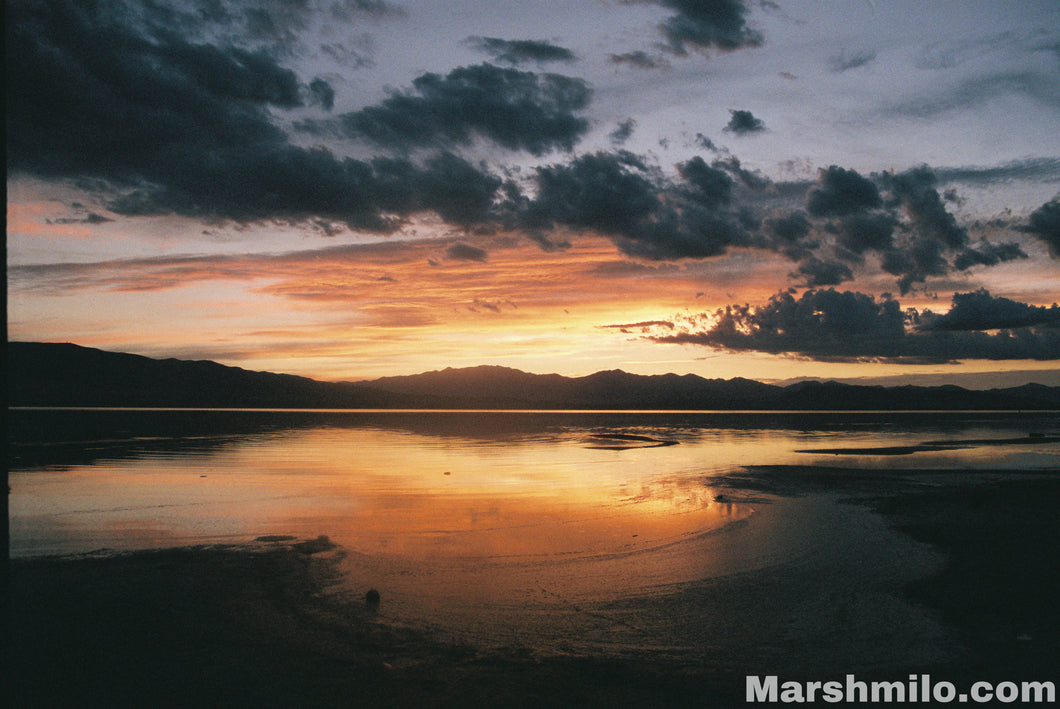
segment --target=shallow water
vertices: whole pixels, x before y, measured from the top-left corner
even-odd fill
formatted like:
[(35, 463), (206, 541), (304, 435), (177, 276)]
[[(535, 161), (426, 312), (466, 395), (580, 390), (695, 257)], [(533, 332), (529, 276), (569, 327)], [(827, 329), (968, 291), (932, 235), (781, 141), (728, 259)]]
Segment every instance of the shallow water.
[[(107, 411), (11, 411), (10, 510), (11, 552), (14, 557), (251, 541), (263, 536), (328, 537), (343, 549), (344, 591), (357, 596), (373, 586), (383, 592), (382, 619), (415, 624), (470, 642), (567, 652), (644, 651), (738, 656), (741, 649), (820, 659), (850, 654), (850, 639), (829, 641), (821, 626), (832, 627), (842, 613), (861, 628), (863, 663), (902, 651), (914, 631), (929, 658), (941, 630), (877, 588), (884, 581), (892, 587), (930, 572), (940, 561), (931, 551), (887, 529), (877, 516), (822, 495), (800, 500), (719, 497), (711, 479), (746, 465), (821, 465), (923, 469), (1060, 468), (1060, 445), (1032, 440), (999, 446), (974, 446), (967, 441), (1056, 434), (1056, 415), (954, 414), (423, 412)], [(917, 446), (927, 441), (934, 447), (903, 456), (869, 450)], [(800, 646), (811, 633), (821, 639), (810, 652)], [(912, 629), (895, 634), (895, 622)]]

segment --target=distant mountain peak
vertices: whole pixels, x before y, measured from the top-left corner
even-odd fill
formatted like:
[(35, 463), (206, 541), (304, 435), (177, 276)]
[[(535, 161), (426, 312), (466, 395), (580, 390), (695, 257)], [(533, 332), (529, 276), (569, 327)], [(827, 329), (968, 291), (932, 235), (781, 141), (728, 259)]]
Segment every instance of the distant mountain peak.
[(784, 387), (742, 378), (708, 379), (692, 374), (637, 375), (616, 368), (581, 377), (529, 373), (513, 368), (490, 364), (460, 368), (449, 367), (413, 375), (385, 377), (365, 382), (328, 383), (292, 375), (251, 371), (210, 361), (162, 360), (83, 347), (70, 343), (12, 343), (8, 345), (8, 403), (12, 406), (144, 406), (167, 407), (567, 409), (780, 410), (1019, 409), (1060, 409), (1060, 388), (1036, 384), (986, 391), (971, 391), (952, 385), (933, 387), (893, 387), (849, 385), (833, 381), (804, 380)]

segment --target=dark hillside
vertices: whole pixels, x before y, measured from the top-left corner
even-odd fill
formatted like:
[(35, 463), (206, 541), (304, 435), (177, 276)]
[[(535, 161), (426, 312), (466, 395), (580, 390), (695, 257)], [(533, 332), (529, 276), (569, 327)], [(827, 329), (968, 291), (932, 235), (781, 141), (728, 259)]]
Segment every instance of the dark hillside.
[(618, 370), (603, 371), (583, 377), (532, 374), (509, 368), (492, 366), (440, 370), (409, 376), (386, 377), (369, 382), (322, 382), (299, 376), (250, 371), (209, 361), (161, 360), (130, 354), (107, 352), (71, 344), (8, 343), (9, 406), (228, 408), (402, 408), (740, 410), (1036, 410), (1060, 408), (1060, 388), (1031, 384), (1016, 388), (975, 391), (953, 386), (931, 387), (885, 387), (809, 381), (782, 387), (741, 379), (707, 379), (692, 374), (638, 375)]

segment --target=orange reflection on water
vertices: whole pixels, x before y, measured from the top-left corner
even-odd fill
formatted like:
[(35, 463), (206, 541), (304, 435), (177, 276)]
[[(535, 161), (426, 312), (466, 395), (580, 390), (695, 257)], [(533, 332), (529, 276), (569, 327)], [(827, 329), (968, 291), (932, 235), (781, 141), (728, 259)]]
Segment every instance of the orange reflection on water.
[(671, 482), (633, 497), (624, 496), (623, 487), (554, 487), (548, 491), (456, 483), (442, 491), (351, 489), (363, 505), (339, 528), (330, 529), (334, 535), (349, 540), (357, 551), (369, 554), (377, 553), (420, 559), (443, 556), (470, 558), (531, 557), (545, 559), (576, 555), (600, 555), (658, 546), (713, 529), (742, 515), (740, 511), (713, 501), (710, 490), (679, 486)]
[(12, 503), (15, 555), (254, 540), (263, 535), (328, 536), (352, 553), (422, 561), (443, 559), (550, 560), (621, 553), (661, 546), (714, 529), (747, 513), (715, 502), (701, 475), (702, 457), (693, 446), (623, 450), (595, 450), (583, 434), (505, 439), (464, 439), (452, 436), (426, 436), (399, 430), (324, 427), (227, 440), (201, 451), (160, 452), (54, 470), (15, 473)]

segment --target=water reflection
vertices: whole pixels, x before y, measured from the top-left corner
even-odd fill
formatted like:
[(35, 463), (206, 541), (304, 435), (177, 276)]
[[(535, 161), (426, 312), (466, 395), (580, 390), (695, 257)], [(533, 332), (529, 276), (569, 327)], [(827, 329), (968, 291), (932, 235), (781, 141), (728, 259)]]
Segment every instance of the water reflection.
[[(867, 511), (855, 512), (809, 496), (765, 507), (752, 497), (719, 497), (711, 479), (747, 466), (813, 465), (902, 468), (1060, 467), (1060, 445), (974, 446), (974, 440), (1025, 436), (1032, 431), (1057, 432), (1054, 415), (935, 414), (629, 413), (455, 412), (13, 411), (9, 452), (11, 555), (18, 556), (248, 541), (267, 536), (309, 539), (325, 534), (341, 546), (348, 589), (360, 599), (369, 587), (383, 592), (382, 617), (469, 632), (476, 641), (507, 643), (531, 633), (541, 643), (675, 643), (722, 643), (727, 653), (751, 646), (762, 625), (743, 621), (787, 600), (792, 584), (858, 585), (863, 578), (902, 579), (935, 562), (918, 547), (901, 541)], [(770, 599), (745, 613), (743, 592), (717, 597), (709, 580), (766, 568), (782, 570), (776, 590), (758, 580), (749, 587)], [(682, 615), (671, 605), (629, 601), (683, 593), (699, 583)], [(883, 455), (873, 449), (922, 446), (923, 442), (943, 442), (907, 455)], [(824, 599), (807, 617), (833, 612)]]
[(331, 426), (192, 439), (186, 451), (174, 440), (134, 439), (114, 449), (113, 438), (101, 439), (101, 451), (86, 445), (68, 447), (98, 458), (79, 464), (60, 452), (61, 461), (12, 471), (12, 549), (15, 554), (79, 551), (100, 547), (133, 548), (183, 541), (193, 543), (272, 534), (327, 533), (359, 553), (396, 555), (416, 560), (444, 556), (503, 558), (602, 554), (668, 543), (682, 536), (712, 529), (736, 513), (713, 502), (712, 493), (697, 476), (676, 474), (670, 461), (649, 458), (651, 450), (598, 450), (584, 445), (582, 431), (543, 442), (537, 437), (490, 438), (490, 444), (455, 444), (452, 440), (372, 427), (340, 428)]
[[(717, 527), (749, 513), (715, 504), (709, 478), (748, 465), (857, 465), (861, 467), (1044, 467), (1060, 463), (1056, 445), (969, 446), (968, 441), (1024, 436), (1033, 431), (1056, 432), (1055, 414), (1012, 415), (969, 412), (944, 414), (710, 413), (147, 411), (89, 411), (21, 410), (10, 412), (11, 549), (17, 555), (249, 539), (265, 534), (331, 534), (358, 552), (424, 559), (440, 556), (557, 559), (567, 555), (603, 555), (667, 544)], [(873, 454), (880, 447), (916, 448), (927, 441), (933, 445), (908, 456)], [(835, 453), (843, 448), (860, 452), (855, 456)]]

